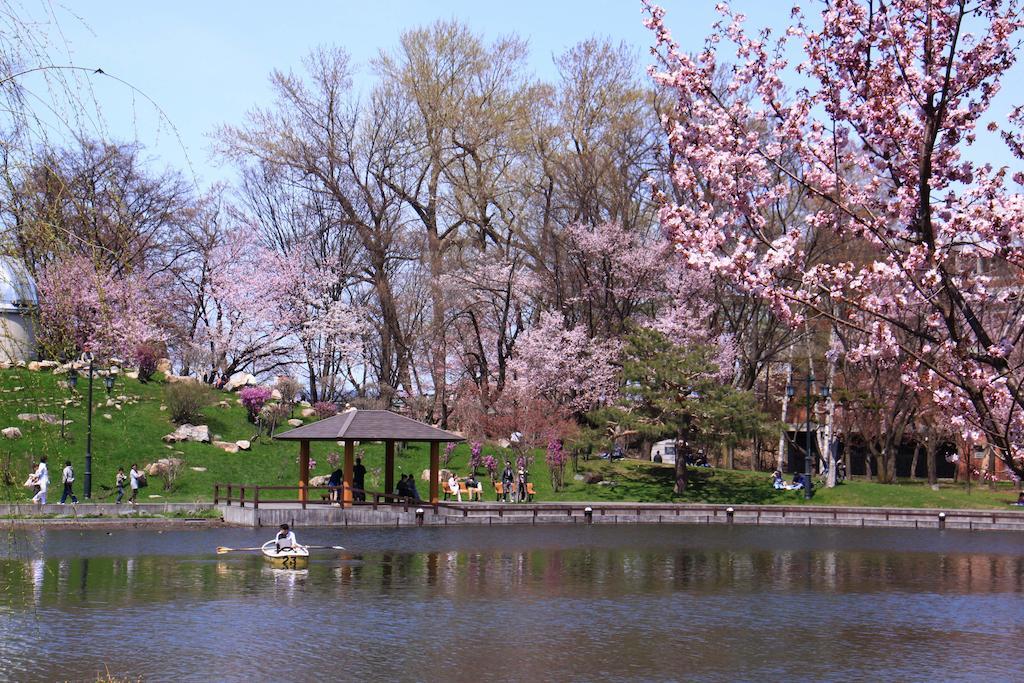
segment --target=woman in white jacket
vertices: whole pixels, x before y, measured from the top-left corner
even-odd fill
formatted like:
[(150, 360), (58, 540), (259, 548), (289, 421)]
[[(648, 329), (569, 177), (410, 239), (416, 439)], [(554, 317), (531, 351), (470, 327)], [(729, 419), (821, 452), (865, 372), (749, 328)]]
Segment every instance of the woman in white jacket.
[(47, 457), (44, 455), (40, 457), (39, 464), (33, 476), (35, 484), (39, 486), (39, 490), (32, 499), (33, 503), (41, 505), (46, 503), (47, 490), (49, 482), (48, 470), (46, 464)]

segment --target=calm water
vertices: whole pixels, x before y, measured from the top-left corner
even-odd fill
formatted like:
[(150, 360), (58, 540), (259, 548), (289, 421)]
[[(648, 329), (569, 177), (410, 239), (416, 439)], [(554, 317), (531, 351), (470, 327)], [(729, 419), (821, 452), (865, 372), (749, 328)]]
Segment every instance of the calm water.
[(0, 549), (0, 680), (94, 680), (97, 670), (151, 680), (305, 681), (329, 677), (342, 680), (616, 680), (922, 680), (1024, 680), (1024, 536), (993, 533), (681, 526), (553, 526), (406, 530), (299, 530), (300, 542), (346, 545), (346, 553), (321, 553), (307, 570), (273, 570), (254, 554), (215, 555), (215, 546), (258, 546), (270, 533), (235, 529), (170, 532), (5, 532)]

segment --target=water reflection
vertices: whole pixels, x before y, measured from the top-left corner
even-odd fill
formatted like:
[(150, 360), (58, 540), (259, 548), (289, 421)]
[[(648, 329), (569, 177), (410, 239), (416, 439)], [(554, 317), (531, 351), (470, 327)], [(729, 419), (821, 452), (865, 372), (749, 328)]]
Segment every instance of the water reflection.
[[(716, 532), (669, 533), (660, 528), (587, 530), (588, 537), (568, 536), (564, 530), (507, 530), (509, 535), (467, 536), (463, 530), (406, 535), (383, 531), (354, 533), (346, 545), (363, 551), (319, 555), (302, 570), (272, 569), (258, 555), (218, 555), (194, 548), (253, 544), (200, 533), (166, 540), (182, 544), (177, 554), (98, 555), (88, 534), (62, 546), (60, 537), (24, 537), (0, 564), (0, 669), (15, 679), (83, 679), (107, 666), (115, 674), (179, 680), (209, 680), (209, 670), (222, 680), (272, 679), (286, 663), (293, 679), (310, 679), (323, 673), (322, 661), (345, 661), (344, 679), (375, 676), (398, 680), (434, 679), (441, 654), (456, 650), (460, 664), (444, 675), (452, 680), (550, 678), (556, 670), (566, 680), (781, 678), (794, 675), (786, 663), (791, 642), (830, 655), (811, 658), (801, 676), (835, 679), (837, 670), (863, 672), (863, 679), (916, 678), (954, 679), (961, 672), (1011, 680), (1018, 671), (1012, 657), (972, 659), (967, 669), (957, 651), (1012, 652), (1024, 635), (1024, 560), (1017, 537), (992, 536), (991, 552), (957, 552), (958, 538), (877, 533), (875, 548), (856, 537), (781, 534)], [(144, 548), (148, 540), (133, 537), (127, 547)], [(145, 658), (124, 657), (123, 652), (146, 651)]]

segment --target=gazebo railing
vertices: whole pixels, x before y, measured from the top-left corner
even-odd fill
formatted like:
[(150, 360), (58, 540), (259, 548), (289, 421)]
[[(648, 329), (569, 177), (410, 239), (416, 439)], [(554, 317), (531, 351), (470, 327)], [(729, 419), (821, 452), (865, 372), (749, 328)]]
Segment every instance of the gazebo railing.
[[(229, 505), (235, 504), (245, 508), (247, 503), (254, 509), (258, 509), (261, 504), (292, 504), (299, 503), (302, 509), (306, 509), (308, 505), (330, 505), (342, 502), (346, 486), (311, 486), (307, 487), (226, 483), (214, 483), (214, 505), (222, 504)], [(412, 506), (430, 506), (429, 501), (417, 500), (391, 493), (353, 488), (348, 488), (352, 495), (351, 505), (369, 505), (376, 510), (380, 505), (402, 506), (406, 512)], [(293, 496), (285, 498), (276, 497), (280, 491), (294, 492)], [(306, 497), (299, 497), (302, 491), (306, 492)], [(366, 500), (356, 500), (361, 494)], [(316, 492), (321, 492), (317, 501)], [(432, 506), (436, 513), (438, 506)]]

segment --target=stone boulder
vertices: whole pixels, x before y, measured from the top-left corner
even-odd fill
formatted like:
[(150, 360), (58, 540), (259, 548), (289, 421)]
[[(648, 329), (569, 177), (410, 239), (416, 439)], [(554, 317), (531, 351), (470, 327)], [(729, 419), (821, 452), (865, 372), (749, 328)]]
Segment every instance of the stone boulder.
[[(441, 483), (446, 486), (448, 480), (452, 474), (452, 470), (441, 468), (439, 474), (439, 478)], [(421, 474), (421, 480), (425, 482), (430, 482), (430, 472), (429, 468), (423, 470)]]
[(179, 469), (184, 465), (184, 461), (178, 458), (163, 458), (145, 466), (144, 469), (148, 476), (161, 476), (174, 469)]
[(603, 481), (603, 477), (600, 473), (590, 472), (586, 472), (583, 477), (583, 481), (588, 484), (597, 484)]
[(304, 418), (314, 417), (316, 414), (316, 410), (312, 408), (303, 408), (300, 412), (301, 417)]
[(249, 451), (251, 448), (251, 444), (249, 440), (239, 440), (235, 442), (235, 444), (239, 450), (245, 451)]
[(8, 427), (0, 430), (0, 434), (2, 434), (5, 439), (18, 439), (22, 437), (22, 433), (18, 427)]
[(128, 371), (123, 374), (128, 379), (137, 380), (139, 376), (139, 372), (136, 370)]
[(309, 484), (312, 487), (319, 487), (326, 486), (330, 478), (330, 475), (319, 475), (311, 478), (310, 477)]
[(288, 420), (287, 419), (287, 424), (292, 427), (300, 427), (304, 424), (302, 419), (293, 418)]
[(276, 401), (282, 401), (282, 393), (276, 388), (271, 391), (270, 399)]
[(167, 383), (183, 383), (196, 382), (200, 381), (195, 377), (189, 376), (183, 376), (171, 374), (167, 374), (166, 379)]
[(30, 361), (27, 365), (27, 369), (30, 371), (37, 372), (41, 369), (40, 363), (37, 361)]
[(56, 361), (52, 360), (43, 360), (38, 362), (39, 369), (44, 370), (52, 369), (60, 367), (60, 363)]
[(212, 446), (219, 448), (227, 453), (236, 453), (239, 451), (239, 447), (235, 443), (231, 442), (221, 441), (217, 440), (212, 442)]
[(256, 377), (251, 374), (243, 372), (236, 372), (230, 377), (223, 387), (225, 391), (236, 391), (246, 386), (252, 385), (254, 386), (258, 384)]
[(167, 444), (184, 441), (189, 441), (206, 443), (210, 442), (209, 428), (205, 425), (199, 425), (183, 424), (176, 429), (173, 433), (165, 435), (162, 439)]
[(172, 374), (172, 361), (168, 358), (161, 358), (157, 361), (156, 368), (156, 372), (163, 373), (166, 375)]
[[(26, 421), (38, 421), (54, 425), (61, 425), (61, 419), (55, 415), (46, 413), (22, 413), (17, 416), (19, 420)], [(64, 424), (67, 425), (71, 424), (71, 421), (65, 419)]]
[(208, 468), (202, 467), (198, 467), (194, 466), (189, 468), (192, 469), (190, 470), (197, 472), (206, 472)]

